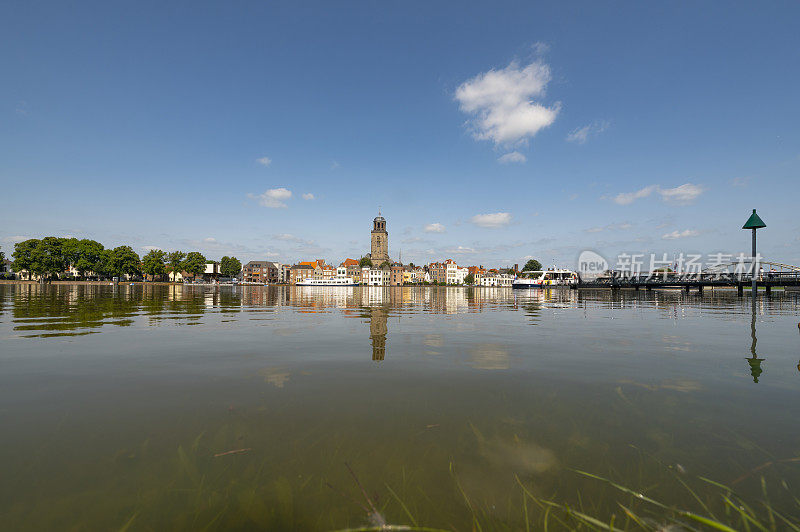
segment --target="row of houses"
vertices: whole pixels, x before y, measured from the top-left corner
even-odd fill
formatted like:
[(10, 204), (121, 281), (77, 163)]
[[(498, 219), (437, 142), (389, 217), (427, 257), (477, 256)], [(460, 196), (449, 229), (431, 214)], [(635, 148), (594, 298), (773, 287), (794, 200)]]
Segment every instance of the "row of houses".
[(398, 263), (384, 263), (383, 267), (361, 267), (358, 260), (348, 258), (335, 267), (324, 260), (302, 261), (292, 266), (269, 261), (251, 261), (243, 266), (241, 278), (244, 283), (265, 284), (294, 284), (309, 279), (328, 279), (348, 277), (357, 283), (368, 286), (401, 286), (405, 284), (422, 284), (461, 285), (465, 284), (469, 275), (473, 276), (473, 284), (480, 286), (511, 286), (515, 276), (513, 270), (486, 269), (481, 266), (461, 267), (452, 259), (421, 266), (402, 265)]

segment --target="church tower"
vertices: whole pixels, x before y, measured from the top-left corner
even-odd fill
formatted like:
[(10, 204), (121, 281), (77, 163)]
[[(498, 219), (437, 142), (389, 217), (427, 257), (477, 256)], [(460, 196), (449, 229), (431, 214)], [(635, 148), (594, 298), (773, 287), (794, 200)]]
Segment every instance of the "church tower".
[(375, 267), (380, 266), (381, 263), (385, 261), (389, 261), (388, 246), (388, 233), (386, 229), (386, 221), (379, 213), (378, 217), (374, 218), (373, 223), (373, 229), (371, 233), (371, 252), (370, 257)]

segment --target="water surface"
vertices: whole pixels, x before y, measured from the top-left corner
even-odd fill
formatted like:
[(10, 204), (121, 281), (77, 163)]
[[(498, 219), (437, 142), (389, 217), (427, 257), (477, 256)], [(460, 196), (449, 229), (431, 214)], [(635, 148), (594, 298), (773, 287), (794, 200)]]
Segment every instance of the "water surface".
[[(386, 522), (455, 529), (517, 529), (542, 525), (546, 499), (625, 526), (622, 504), (658, 523), (669, 523), (670, 513), (637, 500), (604, 482), (581, 475), (576, 469), (606, 477), (666, 504), (726, 519), (725, 491), (702, 480), (700, 476), (730, 486), (758, 511), (768, 506), (790, 519), (800, 518), (796, 497), (800, 483), (800, 372), (799, 295), (776, 293), (753, 304), (733, 291), (708, 291), (702, 296), (669, 291), (635, 292), (437, 288), (376, 288), (120, 286), (0, 286), (0, 520), (8, 530), (70, 529), (75, 530), (254, 529), (329, 530)], [(552, 528), (575, 525), (563, 512)]]

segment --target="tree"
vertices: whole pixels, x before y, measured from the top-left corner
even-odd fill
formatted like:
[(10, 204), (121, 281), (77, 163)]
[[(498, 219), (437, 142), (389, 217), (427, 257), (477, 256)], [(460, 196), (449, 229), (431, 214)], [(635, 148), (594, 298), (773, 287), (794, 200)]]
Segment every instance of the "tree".
[(181, 251), (172, 251), (167, 256), (167, 260), (170, 267), (173, 273), (173, 281), (177, 281), (177, 275), (181, 270), (183, 266), (183, 262), (186, 257), (185, 253)]
[(534, 259), (529, 259), (526, 263), (523, 268), (522, 271), (538, 271), (542, 270), (542, 266), (540, 262), (539, 261)]
[(364, 267), (368, 267), (372, 268), (373, 264), (370, 258), (365, 256), (360, 259), (359, 263), (359, 267), (364, 268)]
[(151, 280), (155, 280), (155, 277), (166, 273), (165, 259), (167, 254), (161, 250), (155, 249), (149, 251), (142, 259), (142, 272), (151, 276)]
[(470, 273), (465, 277), (464, 282), (464, 283), (470, 285), (474, 284), (475, 279), (473, 274), (471, 273)]
[(98, 273), (102, 271), (105, 258), (103, 245), (93, 240), (71, 238), (64, 241), (64, 254), (68, 261), (78, 273), (82, 277), (88, 272), (93, 272)]
[(229, 277), (235, 277), (241, 272), (242, 268), (241, 262), (235, 257), (223, 256), (220, 262), (220, 272), (222, 276)]
[(383, 261), (380, 266), (380, 269), (388, 268), (392, 266), (391, 265), (388, 261)]
[(192, 279), (195, 279), (196, 275), (205, 271), (206, 259), (200, 252), (189, 252), (182, 264), (183, 270), (192, 275)]
[(118, 246), (112, 250), (108, 250), (104, 253), (105, 257), (105, 272), (113, 277), (119, 277), (124, 274), (131, 276), (137, 275), (140, 271), (141, 263), (139, 256), (133, 250), (130, 246)]
[(29, 239), (15, 244), (15, 249), (12, 255), (13, 259), (13, 267), (16, 272), (24, 271), (32, 272), (33, 256), (33, 252), (39, 243), (39, 239)]
[(56, 237), (45, 237), (37, 243), (36, 247), (32, 250), (31, 257), (30, 271), (44, 278), (48, 278), (52, 275), (60, 273), (68, 268), (68, 262), (64, 255), (63, 246), (65, 239)]

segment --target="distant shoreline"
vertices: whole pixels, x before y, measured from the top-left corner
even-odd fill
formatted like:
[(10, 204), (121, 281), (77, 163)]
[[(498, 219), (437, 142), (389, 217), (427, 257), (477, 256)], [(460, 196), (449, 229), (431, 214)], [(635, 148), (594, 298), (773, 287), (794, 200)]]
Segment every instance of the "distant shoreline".
[[(290, 287), (296, 285), (284, 284), (256, 284), (242, 283), (235, 285), (228, 284), (222, 285), (200, 284), (185, 284), (181, 282), (166, 282), (120, 281), (119, 286), (139, 285), (144, 286), (194, 286), (198, 287), (219, 286), (251, 286), (256, 287), (285, 286)], [(400, 286), (370, 287), (366, 288), (413, 288), (417, 287), (424, 288), (451, 288), (496, 289), (500, 288), (512, 290), (512, 287), (491, 287), (472, 285), (417, 285), (410, 284)], [(110, 286), (114, 284), (110, 281), (75, 281), (59, 280), (46, 283), (50, 285), (101, 286)], [(38, 281), (16, 280), (0, 280), (0, 285), (39, 285)], [(716, 291), (734, 291), (737, 287), (718, 286), (720, 287), (706, 287), (707, 290)], [(611, 290), (613, 287), (582, 287), (578, 286), (577, 290)], [(680, 289), (672, 287), (654, 288), (653, 291), (660, 291), (667, 290), (672, 291)], [(567, 286), (554, 286), (546, 290), (559, 289), (567, 289)], [(621, 287), (617, 290), (628, 291), (635, 291), (634, 288)], [(784, 291), (782, 287), (774, 287), (773, 291)], [(763, 292), (763, 286), (758, 290)], [(542, 290), (540, 289), (528, 289), (532, 290)], [(301, 286), (299, 288), (309, 288)]]

